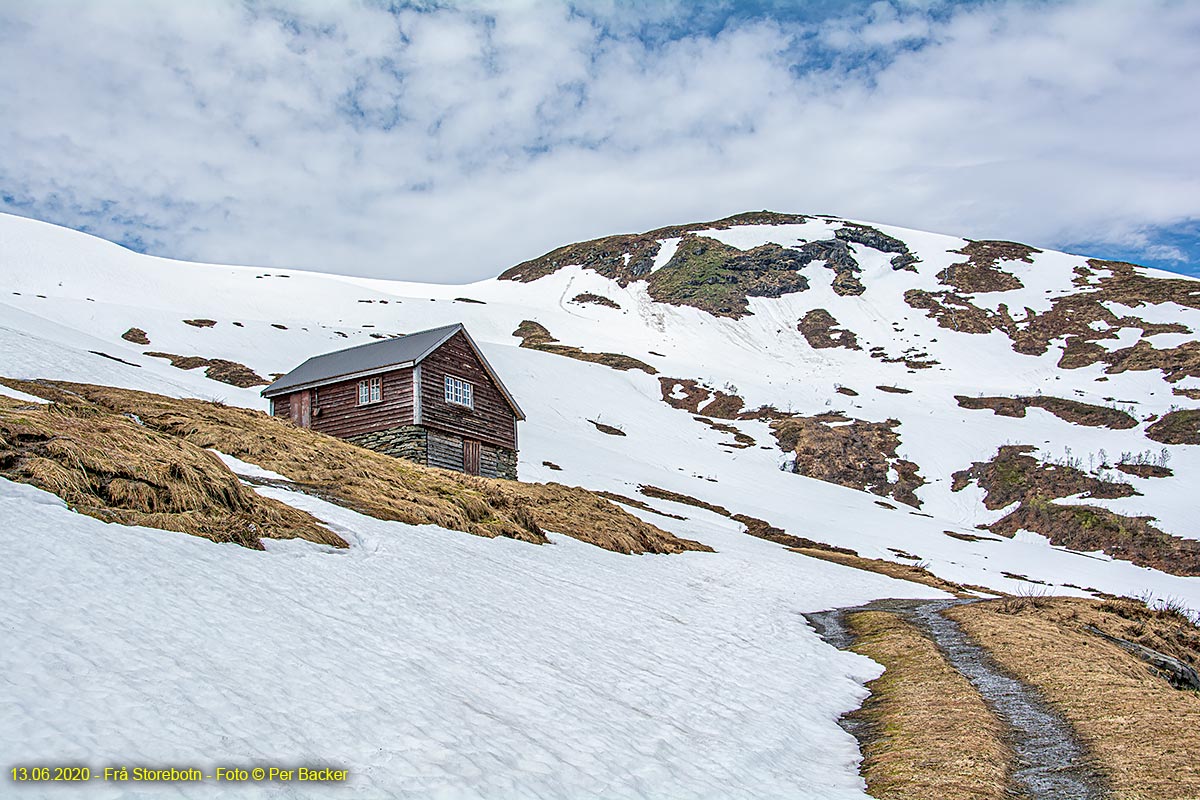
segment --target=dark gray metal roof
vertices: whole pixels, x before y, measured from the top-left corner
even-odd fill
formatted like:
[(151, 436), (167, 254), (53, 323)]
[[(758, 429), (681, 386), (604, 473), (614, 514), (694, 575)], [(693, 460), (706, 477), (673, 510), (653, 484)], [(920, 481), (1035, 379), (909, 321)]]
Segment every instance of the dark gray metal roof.
[(263, 390), (262, 395), (268, 397), (290, 390), (328, 382), (332, 379), (374, 371), (387, 367), (417, 362), (463, 327), (460, 323), (393, 338), (369, 343), (315, 356), (310, 358)]
[(271, 397), (297, 390), (326, 384), (419, 363), (458, 332), (462, 332), (484, 367), (519, 419), (524, 419), (525, 415), (461, 323), (450, 325), (356, 346), (312, 357), (261, 391), (262, 396)]

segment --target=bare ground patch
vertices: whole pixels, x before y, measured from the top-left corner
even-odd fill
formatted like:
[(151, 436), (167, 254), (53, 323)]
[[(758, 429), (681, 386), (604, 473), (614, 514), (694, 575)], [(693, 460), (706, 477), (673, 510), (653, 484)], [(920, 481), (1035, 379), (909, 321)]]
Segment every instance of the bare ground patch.
[(797, 325), (799, 331), (813, 349), (826, 349), (839, 347), (852, 350), (862, 350), (855, 334), (847, 329), (839, 327), (839, 323), (830, 312), (821, 307), (807, 312)]
[(771, 422), (771, 427), (782, 450), (796, 455), (791, 471), (802, 475), (892, 498), (907, 505), (919, 508), (920, 502), (914, 491), (925, 483), (919, 473), (919, 466), (896, 455), (901, 440), (895, 429), (900, 425), (899, 421), (870, 422), (832, 413), (812, 417), (792, 416)]
[(620, 354), (610, 353), (591, 353), (577, 347), (559, 344), (544, 326), (530, 320), (525, 320), (514, 330), (513, 335), (521, 339), (520, 347), (532, 349), (564, 356), (583, 361), (601, 364), (620, 371), (635, 369), (640, 370), (652, 375), (657, 374), (657, 369), (635, 358)]
[(121, 338), (136, 344), (145, 345), (150, 345), (150, 340), (145, 331), (139, 328), (132, 327), (122, 334)]
[(673, 407), (708, 417), (731, 420), (741, 418), (740, 412), (744, 405), (742, 398), (735, 394), (709, 388), (692, 379), (682, 379), (659, 377), (662, 400)]
[(145, 355), (169, 360), (172, 366), (184, 370), (189, 370), (203, 367), (208, 378), (238, 387), (245, 388), (262, 385), (268, 385), (269, 381), (260, 376), (248, 367), (240, 363), (224, 359), (212, 359), (199, 356), (184, 356), (162, 352), (146, 352)]
[(615, 309), (621, 309), (619, 304), (607, 297), (593, 293), (580, 293), (573, 297), (571, 301), (578, 304), (592, 304)]
[(1104, 427), (1112, 429), (1130, 429), (1139, 425), (1138, 420), (1126, 412), (1116, 408), (1095, 405), (1067, 399), (1048, 396), (986, 397), (971, 397), (956, 394), (955, 398), (960, 407), (973, 410), (990, 409), (997, 415), (1024, 418), (1029, 407), (1041, 408), (1070, 423), (1091, 427)]
[(1200, 409), (1186, 409), (1169, 412), (1146, 429), (1146, 436), (1152, 440), (1167, 444), (1200, 444)]

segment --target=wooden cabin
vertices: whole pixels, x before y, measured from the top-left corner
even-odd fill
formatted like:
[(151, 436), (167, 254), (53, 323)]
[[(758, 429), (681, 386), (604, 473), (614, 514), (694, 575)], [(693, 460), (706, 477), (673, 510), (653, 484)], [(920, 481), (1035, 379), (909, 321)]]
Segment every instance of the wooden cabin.
[(271, 400), (271, 414), (371, 449), (422, 464), (481, 476), (517, 479), (517, 423), (526, 417), (462, 324), (454, 324), (312, 357), (264, 389), (261, 394)]

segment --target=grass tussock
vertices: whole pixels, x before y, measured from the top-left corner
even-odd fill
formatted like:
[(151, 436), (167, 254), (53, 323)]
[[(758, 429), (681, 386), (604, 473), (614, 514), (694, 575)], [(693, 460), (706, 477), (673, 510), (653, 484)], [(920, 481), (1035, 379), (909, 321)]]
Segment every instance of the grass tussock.
[(946, 661), (935, 644), (911, 624), (887, 612), (858, 612), (847, 619), (856, 639), (852, 649), (884, 665), (886, 672), (868, 685), (872, 694), (853, 716), (866, 723), (862, 770), (870, 796), (888, 800), (998, 800), (1005, 798), (1014, 755), (1005, 742), (1005, 730), (972, 685)]
[(996, 601), (960, 606), (948, 612), (976, 642), (985, 647), (1004, 670), (1033, 685), (1069, 721), (1094, 756), (1109, 785), (1112, 797), (1122, 800), (1178, 800), (1200, 796), (1200, 692), (1175, 690), (1147, 664), (1110, 642), (1087, 631), (1084, 625), (1092, 625), (1108, 634), (1135, 641), (1195, 664), (1200, 652), (1200, 632), (1186, 616), (1171, 609), (1149, 609), (1135, 601), (1120, 599), (1103, 601), (1055, 597), (1022, 604), (1015, 612)]
[(707, 549), (704, 545), (672, 536), (588, 491), (556, 484), (529, 484), (476, 477), (426, 467), (371, 451), (269, 416), (261, 412), (192, 399), (176, 399), (143, 392), (85, 384), (12, 382), (14, 386), (50, 399), (58, 398), (113, 414), (136, 414), (147, 429), (198, 448), (213, 449), (281, 474), (306, 491), (379, 519), (434, 525), (487, 537), (507, 537), (535, 543), (548, 542), (542, 527), (622, 553), (668, 553)]
[(75, 510), (105, 521), (176, 531), (262, 550), (261, 538), (299, 538), (345, 548), (346, 543), (307, 514), (248, 490), (214, 455), (182, 439), (138, 425), (133, 419), (88, 405), (71, 403), (26, 406), (13, 402), (0, 402), (0, 475), (55, 493)]

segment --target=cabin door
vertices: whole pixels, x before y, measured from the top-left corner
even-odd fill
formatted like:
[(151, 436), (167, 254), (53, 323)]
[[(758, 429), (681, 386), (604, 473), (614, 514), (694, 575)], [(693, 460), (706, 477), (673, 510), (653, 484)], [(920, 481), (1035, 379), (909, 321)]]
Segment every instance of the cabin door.
[(479, 475), (480, 469), (480, 444), (479, 440), (463, 439), (463, 468), (465, 473), (469, 475)]
[(311, 427), (311, 390), (302, 390), (304, 391), (294, 392), (290, 395), (290, 416), (295, 425), (306, 428)]

